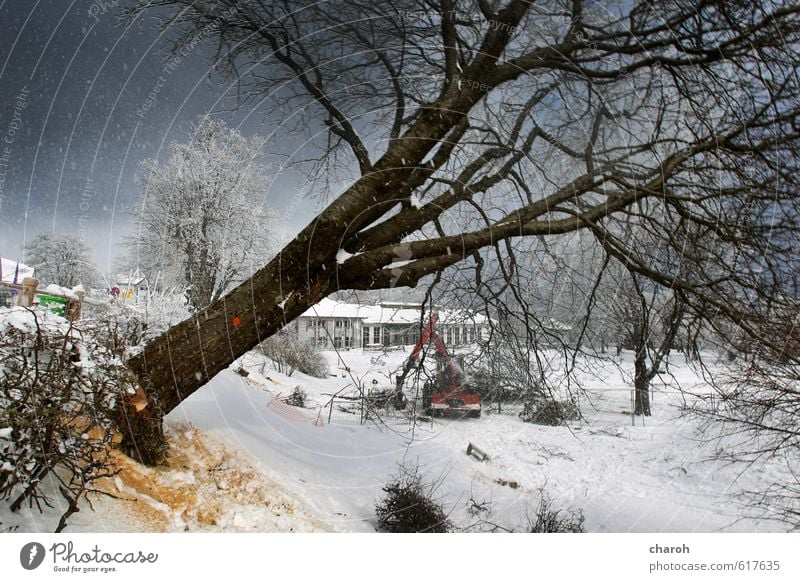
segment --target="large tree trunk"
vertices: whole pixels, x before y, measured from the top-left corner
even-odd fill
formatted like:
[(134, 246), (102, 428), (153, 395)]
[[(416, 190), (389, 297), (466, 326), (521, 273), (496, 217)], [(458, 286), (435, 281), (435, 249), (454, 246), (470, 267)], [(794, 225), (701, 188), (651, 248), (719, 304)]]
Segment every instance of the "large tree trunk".
[[(303, 239), (298, 239), (266, 267), (226, 296), (190, 317), (144, 347), (143, 351), (129, 359), (128, 365), (137, 377), (146, 398), (146, 406), (138, 412), (128, 403), (122, 404), (117, 416), (123, 437), (121, 445), (125, 453), (148, 465), (161, 464), (165, 459), (166, 449), (162, 426), (162, 418), (190, 395), (251, 348), (270, 336), (330, 292), (330, 276), (308, 279)], [(335, 274), (335, 266), (331, 266), (327, 271)], [(281, 295), (281, 289), (287, 290), (286, 297)]]

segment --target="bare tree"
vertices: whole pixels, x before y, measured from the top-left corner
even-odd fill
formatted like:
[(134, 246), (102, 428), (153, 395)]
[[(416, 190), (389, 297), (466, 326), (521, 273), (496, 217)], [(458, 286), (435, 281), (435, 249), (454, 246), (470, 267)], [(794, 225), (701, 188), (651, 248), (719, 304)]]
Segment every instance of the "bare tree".
[(262, 204), (267, 178), (263, 165), (258, 161), (264, 141), (258, 138), (248, 139), (219, 120), (204, 118), (189, 127), (190, 137), (186, 143), (172, 143), (168, 161), (161, 166), (154, 160), (146, 160), (141, 164), (145, 174), (140, 204), (135, 211), (139, 229), (129, 243), (136, 268), (148, 273), (152, 282), (173, 275), (168, 282), (185, 289), (189, 304), (195, 309), (204, 308), (217, 299), (235, 283), (244, 280), (269, 257), (270, 231), (273, 220)]
[[(126, 449), (148, 463), (158, 462), (164, 449), (160, 418), (239, 356), (334, 290), (414, 286), (429, 275), (470, 259), (479, 273), (481, 249), (491, 248), (505, 260), (517, 239), (586, 230), (609, 255), (624, 261), (630, 271), (685, 294), (687, 308), (736, 317), (740, 327), (749, 328), (753, 304), (747, 289), (779, 287), (782, 268), (792, 259), (791, 240), (797, 226), (798, 94), (797, 77), (798, 5), (705, 0), (625, 3), (607, 7), (579, 0), (553, 0), (536, 4), (523, 0), (425, 1), (403, 0), (334, 2), (167, 0), (141, 3), (130, 11), (134, 19), (154, 5), (171, 8), (167, 21), (178, 48), (210, 36), (218, 50), (213, 66), (237, 79), (243, 98), (264, 101), (311, 135), (324, 126), (318, 175), (349, 180), (350, 185), (254, 276), (191, 319), (175, 327), (128, 361), (148, 396), (149, 406), (126, 426)], [(693, 246), (707, 248), (706, 264), (688, 270), (682, 263), (682, 250), (690, 238)], [(665, 258), (655, 262), (637, 245), (638, 229), (657, 240)], [(633, 215), (641, 219), (634, 230), (620, 226)]]
[(615, 326), (618, 355), (622, 348), (634, 351), (634, 413), (638, 415), (650, 416), (650, 383), (661, 371), (661, 367), (672, 348), (683, 321), (685, 310), (682, 300), (667, 290), (647, 282), (637, 274), (628, 272), (621, 268), (616, 270), (616, 291), (607, 302), (610, 315), (609, 321)]
[[(717, 442), (716, 449), (719, 457), (748, 469), (766, 459), (785, 465), (786, 473), (783, 478), (771, 479), (763, 487), (745, 492), (749, 499), (751, 508), (766, 518), (778, 520), (796, 530), (800, 529), (800, 471), (800, 422), (800, 342), (796, 299), (783, 304), (774, 304), (765, 316), (759, 329), (760, 337), (758, 341), (751, 341), (743, 357), (738, 357), (724, 373), (712, 379), (715, 391), (711, 397), (704, 395), (694, 411), (709, 420), (705, 433), (706, 437)], [(718, 333), (727, 332), (728, 322), (711, 321)], [(793, 308), (787, 310), (784, 306), (793, 304)]]
[(310, 341), (301, 340), (296, 333), (288, 329), (283, 329), (260, 344), (260, 349), (264, 356), (272, 360), (277, 371), (291, 377), (296, 369), (305, 374), (320, 378), (328, 377), (329, 372), (327, 360), (316, 345)]

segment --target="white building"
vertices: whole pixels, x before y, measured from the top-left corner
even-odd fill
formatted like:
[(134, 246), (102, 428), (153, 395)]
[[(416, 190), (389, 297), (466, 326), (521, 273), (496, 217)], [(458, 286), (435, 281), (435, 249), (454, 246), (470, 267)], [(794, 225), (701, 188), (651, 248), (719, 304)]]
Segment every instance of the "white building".
[[(415, 344), (423, 328), (428, 324), (429, 312), (425, 313), (425, 321), (421, 320), (421, 306), (412, 304), (384, 303), (377, 305), (364, 305), (345, 303), (326, 298), (300, 316), (292, 323), (299, 338), (310, 340), (321, 348), (351, 349), (356, 347), (371, 349)], [(445, 344), (450, 348), (474, 343), (488, 334), (487, 318), (483, 315), (463, 310), (439, 310), (438, 331)]]
[(112, 294), (117, 295), (119, 298), (128, 300), (135, 299), (146, 294), (148, 284), (144, 275), (137, 269), (127, 274), (117, 274), (116, 279), (115, 292), (112, 287)]

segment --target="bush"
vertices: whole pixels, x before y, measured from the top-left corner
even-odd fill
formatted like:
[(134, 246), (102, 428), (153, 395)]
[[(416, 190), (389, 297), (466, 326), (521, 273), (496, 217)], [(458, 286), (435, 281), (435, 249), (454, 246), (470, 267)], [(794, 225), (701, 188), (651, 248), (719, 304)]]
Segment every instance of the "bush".
[(473, 390), (481, 396), (482, 402), (486, 404), (499, 401), (504, 402), (519, 400), (519, 392), (516, 387), (510, 385), (502, 375), (494, 374), (489, 370), (485, 368), (479, 368), (472, 371), (469, 375), (468, 384)]
[(329, 370), (327, 361), (318, 348), (310, 342), (300, 340), (297, 335), (288, 330), (283, 330), (261, 343), (261, 349), (263, 354), (274, 362), (278, 372), (291, 376), (296, 369), (307, 375), (319, 378), (327, 378)]
[(289, 396), (284, 399), (284, 402), (292, 406), (304, 408), (307, 397), (307, 393), (300, 386), (296, 386), (293, 391)]
[(579, 409), (572, 400), (560, 401), (549, 399), (534, 398), (525, 402), (523, 409), (519, 416), (524, 421), (542, 425), (553, 426), (559, 426), (564, 424), (569, 420), (576, 420), (580, 418)]
[(378, 531), (393, 533), (446, 533), (452, 530), (452, 526), (441, 504), (433, 499), (436, 486), (425, 486), (416, 469), (411, 472), (402, 467), (400, 476), (390, 483), (383, 487), (384, 496), (376, 505), (376, 513), (378, 520)]
[(41, 487), (45, 479), (52, 480), (69, 505), (56, 530), (61, 531), (67, 524), (67, 518), (78, 509), (78, 501), (90, 491), (93, 481), (115, 474), (109, 469), (109, 455), (113, 426), (113, 410), (118, 399), (133, 391), (129, 373), (122, 363), (120, 348), (122, 342), (109, 334), (107, 329), (85, 327), (79, 330), (61, 317), (24, 308), (0, 309), (0, 499), (9, 501), (11, 511), (17, 511), (26, 503), (43, 511), (42, 505), (53, 506)]
[(93, 319), (95, 323), (114, 327), (116, 333), (129, 348), (141, 345), (158, 336), (191, 315), (184, 295), (176, 290), (162, 291), (147, 290), (141, 292), (136, 299), (116, 299), (97, 305), (84, 305), (84, 317)]
[(562, 510), (556, 510), (552, 509), (552, 500), (543, 492), (535, 517), (535, 521), (530, 522), (529, 533), (584, 533), (583, 525), (585, 518), (580, 510), (576, 511), (562, 512)]

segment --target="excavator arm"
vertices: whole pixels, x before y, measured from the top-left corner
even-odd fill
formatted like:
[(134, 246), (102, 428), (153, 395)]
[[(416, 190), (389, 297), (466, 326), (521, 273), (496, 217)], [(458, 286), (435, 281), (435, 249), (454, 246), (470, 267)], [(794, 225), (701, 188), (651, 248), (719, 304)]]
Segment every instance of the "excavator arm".
[(437, 346), (437, 353), (439, 350), (439, 343), (444, 349), (444, 345), (435, 330), (435, 326), (438, 321), (438, 312), (432, 312), (428, 325), (424, 328), (420, 337), (416, 343), (412, 352), (404, 365), (403, 371), (396, 379), (396, 392), (401, 392), (407, 375), (417, 366), (418, 360), (421, 353), (425, 346), (429, 343), (431, 336), (434, 336)]

